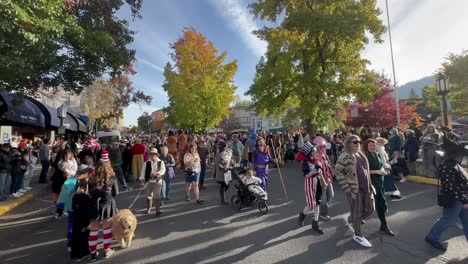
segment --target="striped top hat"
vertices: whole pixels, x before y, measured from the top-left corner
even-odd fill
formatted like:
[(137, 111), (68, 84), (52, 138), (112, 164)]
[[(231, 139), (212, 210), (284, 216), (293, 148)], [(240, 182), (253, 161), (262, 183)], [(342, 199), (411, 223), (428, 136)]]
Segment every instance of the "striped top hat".
[(109, 155), (108, 151), (104, 150), (103, 152), (102, 150), (101, 157), (101, 161), (109, 161)]

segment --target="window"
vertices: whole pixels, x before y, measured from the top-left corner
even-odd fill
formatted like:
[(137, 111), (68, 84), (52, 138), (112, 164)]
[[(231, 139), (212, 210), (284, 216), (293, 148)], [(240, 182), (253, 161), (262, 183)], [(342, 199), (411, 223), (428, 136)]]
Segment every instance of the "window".
[(250, 125), (250, 117), (240, 117), (239, 119), (241, 123), (249, 123)]

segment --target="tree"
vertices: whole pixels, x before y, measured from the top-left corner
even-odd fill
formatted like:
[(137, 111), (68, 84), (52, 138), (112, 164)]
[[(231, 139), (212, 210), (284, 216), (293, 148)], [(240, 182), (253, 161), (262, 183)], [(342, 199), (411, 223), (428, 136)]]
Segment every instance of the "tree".
[(0, 6), (0, 84), (6, 91), (16, 91), (22, 94), (36, 95), (39, 88), (44, 90), (55, 91), (62, 89), (69, 92), (79, 93), (86, 87), (105, 74), (115, 77), (125, 73), (125, 67), (135, 60), (135, 51), (128, 48), (133, 39), (134, 32), (130, 30), (128, 21), (120, 19), (115, 14), (123, 7), (130, 7), (134, 18), (140, 17), (139, 11), (141, 7), (142, 0), (52, 0), (45, 1), (25, 0), (1, 0)]
[(223, 132), (228, 132), (241, 128), (241, 124), (240, 119), (232, 115), (231, 114), (229, 118), (225, 118), (221, 121), (217, 127), (221, 129), (222, 129)]
[(165, 113), (162, 111), (158, 111), (152, 114), (152, 130), (158, 132), (158, 133), (162, 131), (165, 125), (166, 117)]
[(419, 97), (414, 88), (411, 88), (409, 98), (411, 99), (415, 98), (419, 98)]
[(250, 5), (250, 11), (257, 18), (267, 20), (278, 26), (265, 27), (254, 33), (268, 43), (268, 50), (258, 63), (254, 82), (246, 94), (252, 96), (254, 110), (265, 116), (272, 115), (278, 116), (292, 106), (298, 108), (299, 114), (306, 124), (323, 125), (351, 98), (356, 98), (362, 101), (369, 101), (378, 90), (375, 84), (376, 74), (366, 70), (367, 60), (361, 58), (361, 54), (371, 35), (376, 42), (381, 42), (381, 36), (386, 30), (378, 16), (381, 12), (376, 6), (376, 0), (359, 1), (355, 0), (348, 1), (336, 0), (327, 1), (293, 0), (258, 0)]
[(146, 133), (151, 133), (151, 129), (152, 119), (151, 115), (150, 115), (146, 112), (144, 112), (137, 120), (138, 126), (138, 130), (143, 132)]
[[(348, 106), (348, 114), (345, 123), (347, 125), (355, 127), (359, 127), (365, 124), (375, 128), (384, 128), (397, 126), (396, 113), (396, 103), (393, 96), (394, 90), (390, 83), (390, 80), (383, 77), (376, 82), (381, 91), (374, 97), (372, 101), (366, 104), (361, 102)], [(416, 117), (415, 114), (416, 105), (408, 105), (405, 100), (399, 100), (400, 114), (400, 123), (402, 127), (407, 125)], [(357, 108), (358, 112), (358, 117), (351, 116), (351, 112), (353, 108)]]
[(109, 119), (121, 116), (125, 108), (129, 106), (130, 103), (138, 103), (143, 102), (148, 104), (152, 101), (152, 96), (146, 96), (143, 92), (136, 90), (129, 78), (137, 73), (129, 66), (124, 68), (123, 74), (115, 77), (108, 80), (103, 78), (99, 79), (85, 89), (82, 94), (82, 110), (89, 116), (90, 120), (89, 124), (90, 128), (97, 121), (101, 124), (105, 119)]
[(197, 130), (199, 131), (212, 128), (218, 124), (223, 118), (227, 118), (229, 114), (229, 106), (234, 97), (234, 92), (236, 87), (233, 83), (233, 78), (237, 70), (237, 61), (233, 61), (223, 65), (228, 54), (225, 52), (218, 56), (218, 52), (212, 42), (208, 41), (203, 35), (192, 28), (187, 28), (183, 32), (183, 36), (178, 41), (171, 45), (172, 50), (171, 57), (174, 64), (168, 62), (164, 71), (165, 81), (162, 88), (167, 92), (169, 99), (169, 105), (165, 110), (168, 115), (168, 122), (175, 126), (182, 129)]
[(232, 103), (232, 107), (250, 107), (251, 103), (250, 101), (246, 99), (242, 99), (240, 96), (236, 95), (235, 95), (233, 100)]
[(468, 116), (468, 105), (466, 101), (468, 97), (468, 50), (464, 50), (461, 54), (456, 54), (450, 53), (446, 59), (442, 66), (441, 72), (443, 72), (449, 77), (450, 85), (450, 92), (448, 95), (451, 105), (450, 114), (457, 117)]
[(432, 121), (436, 119), (440, 114), (441, 113), (440, 104), (441, 97), (437, 93), (437, 89), (435, 85), (431, 85), (433, 86), (427, 86), (423, 88), (422, 93), (422, 99), (423, 99), (422, 103), (418, 106), (416, 110), (419, 115), (427, 118), (428, 121)]

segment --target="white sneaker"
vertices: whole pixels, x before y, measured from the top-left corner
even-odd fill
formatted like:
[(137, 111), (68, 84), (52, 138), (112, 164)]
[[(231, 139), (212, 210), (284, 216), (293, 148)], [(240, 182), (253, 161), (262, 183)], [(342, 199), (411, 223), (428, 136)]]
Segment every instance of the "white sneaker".
[(16, 191), (16, 195), (19, 197), (22, 197), (24, 194), (25, 193), (17, 192)]
[(25, 189), (21, 189), (17, 192), (21, 193), (25, 193), (27, 191)]
[(28, 191), (32, 190), (32, 188), (28, 186), (29, 187), (25, 187), (25, 190)]
[(404, 178), (406, 177), (402, 177), (400, 181), (400, 182), (404, 183), (402, 182), (406, 182), (408, 181)]
[(16, 193), (14, 193), (10, 195), (12, 196), (10, 197), (17, 198), (22, 197)]
[(349, 216), (345, 216), (344, 215), (343, 220), (345, 224), (349, 229), (352, 233), (354, 233), (354, 229), (352, 225), (352, 222), (349, 222), (348, 217)]
[(361, 245), (368, 248), (372, 247), (372, 245), (365, 237), (361, 236), (359, 236), (353, 235), (353, 240), (357, 242)]

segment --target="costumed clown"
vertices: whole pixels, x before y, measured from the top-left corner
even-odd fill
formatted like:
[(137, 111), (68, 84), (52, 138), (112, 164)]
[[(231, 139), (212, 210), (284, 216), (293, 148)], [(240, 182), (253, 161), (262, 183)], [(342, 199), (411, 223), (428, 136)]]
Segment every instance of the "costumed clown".
[(256, 148), (254, 152), (252, 154), (252, 163), (254, 167), (257, 177), (258, 177), (263, 181), (260, 185), (261, 188), (265, 191), (267, 191), (268, 175), (269, 173), (268, 168), (268, 164), (271, 163), (276, 163), (278, 159), (273, 159), (270, 155), (266, 153), (266, 144), (264, 139), (262, 138), (261, 138), (257, 140), (256, 144)]
[(323, 178), (327, 184), (326, 188), (322, 188), (322, 194), (320, 206), (320, 218), (324, 221), (330, 221), (331, 217), (328, 214), (328, 204), (334, 197), (334, 192), (332, 183), (333, 181), (333, 172), (331, 167), (331, 163), (328, 157), (327, 152), (327, 142), (322, 136), (318, 136), (313, 139), (313, 143), (317, 148), (318, 153), (319, 153), (318, 157), (318, 161), (321, 164), (323, 172)]

